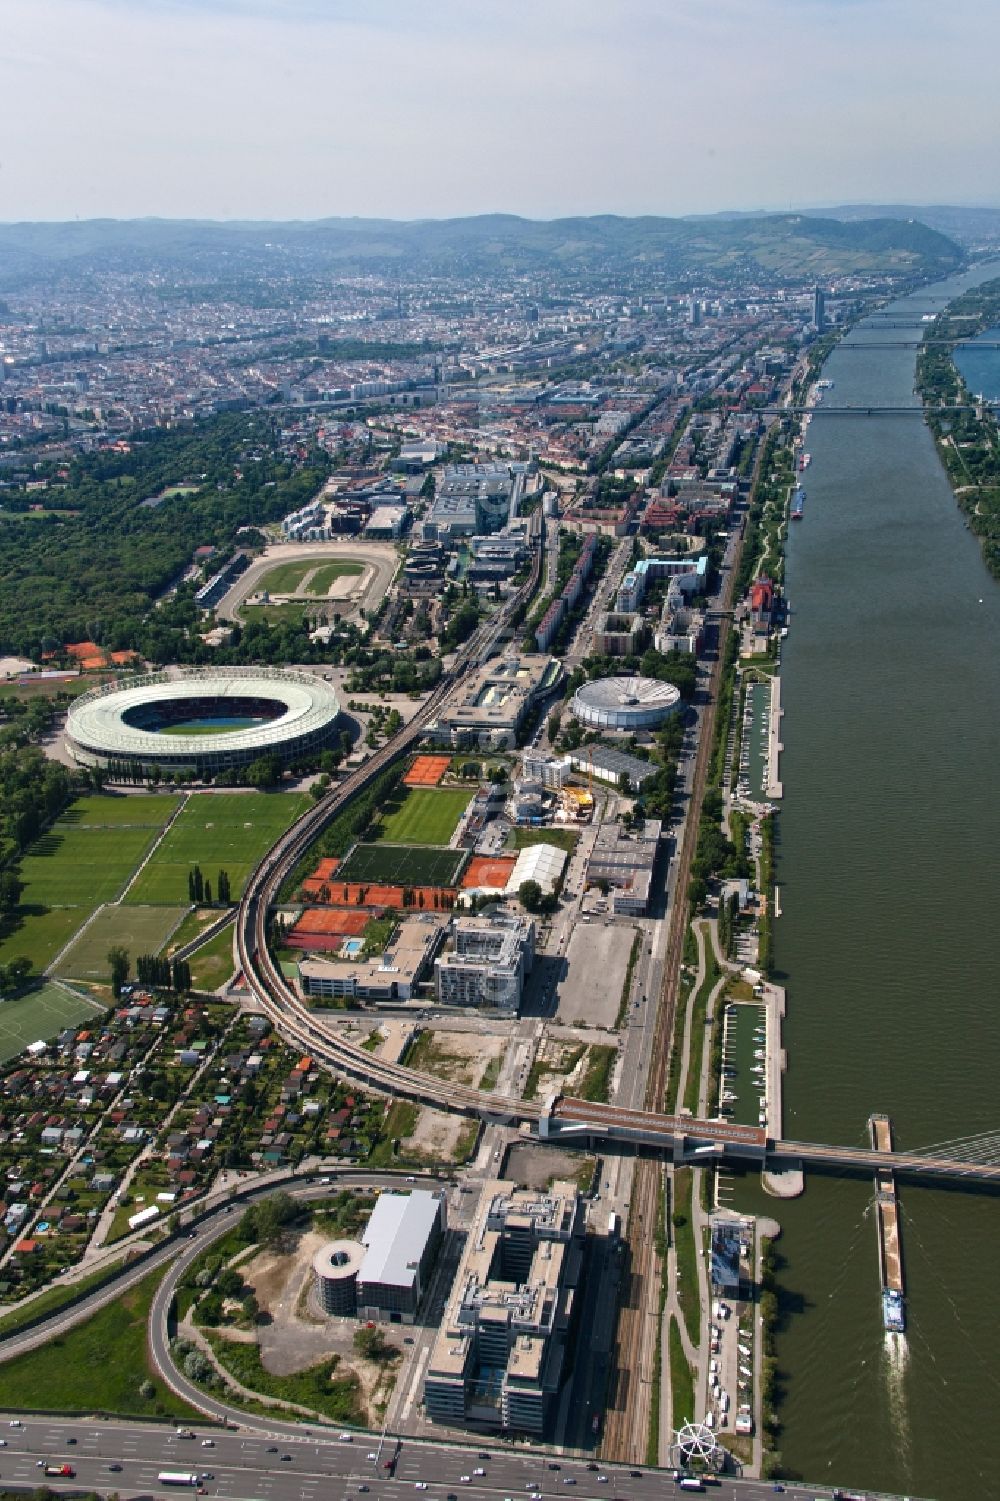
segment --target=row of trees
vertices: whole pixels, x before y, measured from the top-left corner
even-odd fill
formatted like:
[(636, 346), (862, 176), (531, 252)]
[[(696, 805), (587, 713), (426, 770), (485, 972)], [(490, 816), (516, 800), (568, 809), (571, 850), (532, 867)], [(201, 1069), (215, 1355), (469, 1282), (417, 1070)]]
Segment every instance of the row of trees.
[[(204, 877), (199, 865), (196, 864), (188, 873), (188, 886), (189, 902), (198, 905), (213, 905), (213, 895), (211, 883)], [(220, 868), (217, 878), (216, 889), (216, 900), (219, 905), (228, 906), (231, 902), (231, 885), (228, 871)]]
[(141, 984), (154, 988), (171, 990), (179, 994), (184, 994), (191, 990), (191, 972), (189, 963), (184, 959), (147, 955), (140, 955), (136, 961), (136, 975)]

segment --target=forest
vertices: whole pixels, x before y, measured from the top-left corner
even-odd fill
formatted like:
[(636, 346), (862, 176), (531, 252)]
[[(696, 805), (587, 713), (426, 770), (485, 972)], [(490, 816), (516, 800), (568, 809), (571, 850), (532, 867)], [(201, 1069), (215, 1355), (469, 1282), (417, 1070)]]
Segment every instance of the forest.
[[(169, 606), (160, 623), (149, 620), (151, 606), (181, 576), (197, 546), (214, 545), (224, 557), (231, 549), (237, 527), (275, 521), (313, 496), (329, 470), (329, 458), (316, 448), (302, 460), (282, 456), (277, 422), (266, 414), (225, 414), (202, 423), (139, 434), (120, 450), (102, 450), (35, 474), (49, 482), (45, 491), (5, 491), (0, 536), (0, 652), (22, 652), (36, 659), (71, 642), (90, 639), (109, 650), (135, 649), (155, 660), (165, 660), (157, 624), (171, 638)], [(197, 486), (193, 491), (158, 500), (164, 491), (175, 485)], [(259, 654), (258, 660), (289, 660), (278, 650)], [(44, 513), (24, 514), (43, 495)], [(186, 603), (187, 626), (193, 607)]]

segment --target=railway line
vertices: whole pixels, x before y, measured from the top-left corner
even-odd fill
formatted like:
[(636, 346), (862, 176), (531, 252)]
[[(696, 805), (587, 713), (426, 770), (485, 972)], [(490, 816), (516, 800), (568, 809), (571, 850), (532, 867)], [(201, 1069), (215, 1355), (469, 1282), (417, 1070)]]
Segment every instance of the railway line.
[[(658, 1252), (664, 1167), (662, 1160), (645, 1156), (636, 1162), (631, 1195), (627, 1235), (630, 1255), (630, 1273), (620, 1309), (614, 1369), (601, 1452), (605, 1460), (636, 1464), (645, 1461), (657, 1342), (663, 1259)], [(702, 802), (713, 743), (718, 692), (732, 617), (732, 596), (742, 548), (742, 537), (737, 544), (717, 616), (716, 650), (698, 736), (685, 836), (678, 857), (674, 904), (670, 917), (660, 999), (657, 1010), (644, 1102), (646, 1119), (662, 1112), (666, 1093), (688, 910), (685, 895), (697, 841)], [(611, 1128), (623, 1113), (608, 1105), (600, 1112)], [(572, 1116), (577, 1111), (577, 1102), (566, 1101), (563, 1113)]]

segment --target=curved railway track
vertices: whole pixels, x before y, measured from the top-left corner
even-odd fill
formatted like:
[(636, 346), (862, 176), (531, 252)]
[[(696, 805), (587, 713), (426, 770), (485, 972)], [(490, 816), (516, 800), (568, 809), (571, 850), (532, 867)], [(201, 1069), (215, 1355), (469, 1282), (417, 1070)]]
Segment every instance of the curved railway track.
[(286, 831), (250, 874), (238, 911), (234, 931), (234, 953), (238, 969), (273, 1024), (284, 1037), (330, 1069), (353, 1076), (394, 1097), (404, 1097), (465, 1114), (512, 1123), (537, 1122), (543, 1110), (541, 1104), (439, 1081), (398, 1064), (389, 1063), (328, 1033), (284, 978), (267, 947), (267, 917), (284, 881), (328, 823), (381, 774), (409, 751), (467, 669), (485, 660), (519, 607), (530, 599), (538, 583), (545, 548), (537, 546), (531, 576), (495, 619), (482, 624), (460, 650), (453, 668), (403, 729), (355, 772)]

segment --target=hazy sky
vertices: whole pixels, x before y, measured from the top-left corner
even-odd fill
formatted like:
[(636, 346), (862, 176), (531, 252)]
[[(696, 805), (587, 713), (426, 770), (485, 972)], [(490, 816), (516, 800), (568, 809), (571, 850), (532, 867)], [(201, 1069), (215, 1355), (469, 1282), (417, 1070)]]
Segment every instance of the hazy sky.
[(596, 212), (677, 214), (735, 208), (788, 208), (849, 201), (998, 202), (1000, 6), (992, 0), (869, 0), (2, 0), (0, 35), (0, 219), (161, 216), (307, 218), (337, 215), (432, 217), (501, 210), (539, 217)]

